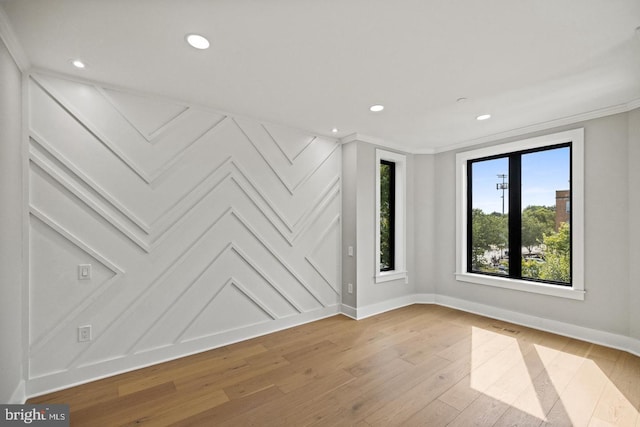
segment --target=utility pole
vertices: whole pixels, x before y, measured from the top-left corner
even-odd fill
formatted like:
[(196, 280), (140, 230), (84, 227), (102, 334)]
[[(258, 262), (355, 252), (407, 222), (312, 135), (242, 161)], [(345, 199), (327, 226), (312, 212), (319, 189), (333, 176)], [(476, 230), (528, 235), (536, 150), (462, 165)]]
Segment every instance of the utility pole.
[(502, 197), (501, 195), (502, 201), (502, 214), (503, 216), (505, 211), (504, 194), (506, 189), (508, 189), (508, 183), (506, 182), (505, 181), (508, 176), (507, 174), (498, 174), (497, 177), (502, 179), (502, 182), (496, 184), (496, 189), (498, 190), (502, 190)]

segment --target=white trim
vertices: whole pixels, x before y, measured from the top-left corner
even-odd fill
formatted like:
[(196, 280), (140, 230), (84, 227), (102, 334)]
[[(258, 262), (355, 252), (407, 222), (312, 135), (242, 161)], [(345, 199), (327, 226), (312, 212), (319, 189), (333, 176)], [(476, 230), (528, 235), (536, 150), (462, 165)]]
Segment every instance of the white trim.
[(622, 113), (628, 112), (640, 107), (640, 98), (631, 100), (627, 102), (606, 107), (569, 116), (529, 125), (472, 139), (462, 141), (449, 145), (444, 145), (427, 148), (418, 148), (397, 144), (380, 138), (354, 133), (341, 138), (340, 142), (344, 144), (354, 141), (361, 141), (391, 149), (402, 151), (411, 154), (438, 154), (468, 148), (482, 144), (508, 138), (521, 136), (535, 132), (547, 130), (563, 126), (567, 126), (586, 121)]
[(494, 319), (501, 320), (524, 326), (605, 346), (625, 351), (640, 357), (640, 340), (627, 336), (580, 326), (563, 322), (535, 316), (456, 298), (443, 295), (436, 295), (436, 304), (488, 317)]
[[(394, 280), (404, 279), (407, 277), (406, 266), (406, 167), (407, 163), (405, 155), (376, 148), (375, 175), (375, 239), (374, 262), (375, 266), (374, 275), (374, 279), (375, 283), (379, 283)], [(394, 270), (382, 272), (380, 270), (380, 196), (381, 191), (380, 184), (380, 164), (381, 160), (387, 160), (395, 163), (395, 213)]]
[(416, 303), (416, 299), (414, 294), (409, 294), (388, 300), (368, 305), (363, 307), (359, 307), (355, 309), (356, 311), (355, 319), (359, 320), (392, 310), (411, 305)]
[(27, 398), (26, 395), (26, 384), (24, 380), (20, 380), (20, 381), (16, 388), (9, 399), (8, 404), (24, 404)]
[(631, 111), (635, 109), (640, 108), (640, 98), (628, 102), (627, 105), (626, 103), (627, 109), (626, 111)]
[(579, 300), (584, 300), (585, 291), (575, 289), (570, 287), (543, 283), (534, 283), (522, 280), (510, 279), (502, 277), (486, 276), (487, 275), (468, 273), (455, 273), (456, 280), (474, 284), (478, 284), (508, 289), (553, 296)]
[(558, 127), (571, 125), (589, 120), (600, 118), (616, 114), (628, 112), (640, 107), (640, 99), (635, 99), (625, 103), (619, 104), (570, 116), (530, 125), (472, 139), (449, 145), (423, 149), (407, 149), (406, 151), (413, 154), (437, 154), (471, 147), (486, 143), (508, 138), (521, 136), (535, 132), (547, 130)]
[(520, 325), (609, 347), (628, 352), (640, 357), (640, 339), (605, 331), (585, 327), (504, 309), (444, 295), (429, 293), (425, 294), (413, 294), (355, 309), (348, 307), (357, 312), (355, 316), (348, 316), (360, 320), (375, 315), (414, 304), (434, 304)]
[(31, 67), (30, 62), (21, 45), (15, 33), (8, 17), (3, 9), (0, 5), (0, 38), (4, 43), (17, 66), (21, 72), (24, 72)]
[(425, 294), (411, 294), (359, 308), (354, 308), (345, 304), (332, 306), (292, 318), (280, 319), (278, 327), (241, 337), (230, 338), (206, 349), (201, 349), (182, 354), (168, 354), (177, 346), (172, 346), (152, 352), (156, 357), (165, 352), (166, 356), (151, 360), (147, 356), (135, 366), (117, 369), (115, 365), (119, 359), (65, 373), (57, 374), (30, 380), (27, 385), (28, 395), (22, 382), (12, 396), (12, 400), (19, 401), (22, 396), (33, 397), (134, 370), (230, 344), (340, 314), (359, 320), (392, 310), (415, 304), (433, 304), (443, 306), (557, 334), (625, 351), (640, 357), (640, 340), (619, 334), (603, 331), (498, 308), (483, 304), (438, 294), (427, 293)]
[(358, 133), (353, 133), (339, 139), (341, 144), (345, 144), (358, 141), (367, 143), (373, 145), (377, 145), (388, 149), (411, 153), (416, 151), (412, 149), (404, 145), (395, 143), (395, 142), (385, 140), (381, 138), (365, 135)]
[(414, 294), (414, 300), (416, 304), (436, 304), (437, 294), (431, 293), (420, 293), (418, 294)]
[(341, 314), (342, 314), (355, 320), (357, 320), (357, 309), (353, 307), (343, 303), (342, 305), (341, 303)]
[[(382, 271), (378, 272), (375, 276), (375, 283), (380, 283), (397, 280), (406, 279), (407, 277), (407, 270), (396, 270), (390, 271)], [(375, 252), (378, 253), (378, 251)], [(378, 262), (379, 264), (379, 259)]]
[[(584, 144), (584, 128), (576, 129), (483, 148), (459, 153), (456, 156), (456, 280), (510, 289), (579, 300), (584, 300)], [(572, 168), (571, 185), (573, 209), (572, 214), (572, 287), (566, 287), (469, 273), (466, 271), (467, 265), (467, 222), (466, 218), (467, 208), (467, 162), (473, 159), (565, 143), (572, 142)]]

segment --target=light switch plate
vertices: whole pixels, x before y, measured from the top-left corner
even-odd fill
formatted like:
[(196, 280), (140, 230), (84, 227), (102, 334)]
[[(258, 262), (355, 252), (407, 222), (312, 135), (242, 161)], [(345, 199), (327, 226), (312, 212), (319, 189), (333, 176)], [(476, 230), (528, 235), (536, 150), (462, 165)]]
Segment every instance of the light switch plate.
[(92, 337), (91, 330), (91, 325), (84, 325), (86, 326), (82, 326), (78, 327), (78, 342), (84, 342), (91, 341)]
[(92, 271), (91, 270), (91, 264), (79, 264), (78, 267), (78, 279), (81, 280), (90, 280)]

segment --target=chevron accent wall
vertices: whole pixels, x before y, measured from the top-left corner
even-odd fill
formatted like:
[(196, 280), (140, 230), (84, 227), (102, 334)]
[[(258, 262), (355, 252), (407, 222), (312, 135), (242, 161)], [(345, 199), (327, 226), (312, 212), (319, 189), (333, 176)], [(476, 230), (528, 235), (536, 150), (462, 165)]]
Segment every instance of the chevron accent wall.
[[(29, 312), (30, 348), (28, 392), (33, 394), (193, 353), (337, 313), (341, 297), (341, 148), (337, 141), (274, 125), (265, 124), (185, 104), (42, 74), (27, 77), (29, 174), (30, 260)], [(92, 325), (92, 341), (78, 342), (77, 328)], [(78, 265), (92, 264), (91, 279), (79, 280)]]

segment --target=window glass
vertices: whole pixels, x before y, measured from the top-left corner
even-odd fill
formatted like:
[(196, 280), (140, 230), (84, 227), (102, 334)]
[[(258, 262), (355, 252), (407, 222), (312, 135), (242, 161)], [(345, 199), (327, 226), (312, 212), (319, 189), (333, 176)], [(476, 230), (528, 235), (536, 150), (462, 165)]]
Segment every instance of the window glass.
[(571, 285), (571, 217), (570, 208), (571, 194), (571, 144), (555, 146), (502, 154), (497, 156), (469, 161), (467, 175), (468, 204), (467, 271), (477, 273), (566, 285)]
[(521, 161), (522, 239), (522, 277), (555, 282), (570, 283), (570, 265), (571, 265), (569, 216), (566, 208), (570, 200), (570, 147), (562, 147), (522, 155)]
[(509, 273), (508, 222), (509, 200), (508, 177), (508, 157), (489, 160), (479, 161), (471, 163), (471, 186), (471, 204), (472, 208), (471, 221), (471, 228), (472, 232), (469, 258), (471, 263), (470, 271), (505, 275)]
[(380, 271), (387, 271), (394, 270), (395, 266), (395, 258), (394, 254), (395, 240), (395, 163), (381, 159), (380, 166)]

